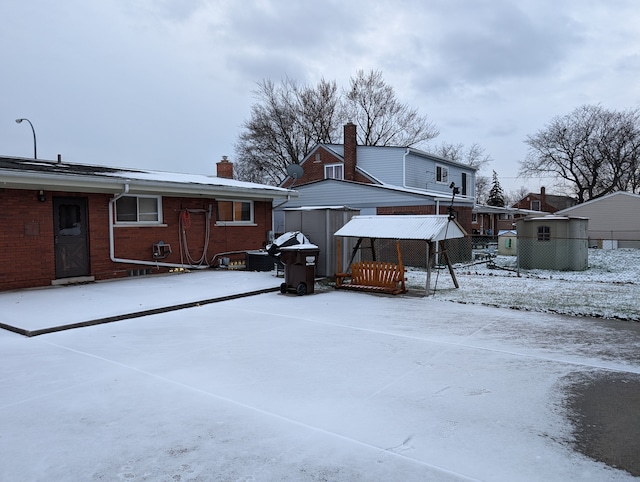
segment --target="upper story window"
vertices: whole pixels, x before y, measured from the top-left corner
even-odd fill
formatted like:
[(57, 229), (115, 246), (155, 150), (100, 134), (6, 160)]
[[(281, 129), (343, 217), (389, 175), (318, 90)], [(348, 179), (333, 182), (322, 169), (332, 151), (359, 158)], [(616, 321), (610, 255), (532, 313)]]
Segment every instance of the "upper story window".
[(466, 196), (468, 193), (468, 174), (463, 172), (461, 175), (461, 195)]
[(160, 196), (123, 196), (116, 200), (116, 223), (121, 224), (162, 224), (162, 205)]
[(340, 180), (344, 179), (343, 170), (343, 164), (329, 164), (324, 166), (325, 179), (340, 179)]
[(550, 236), (550, 227), (548, 226), (538, 226), (537, 231), (537, 240), (540, 241), (550, 241), (551, 237)]
[(540, 202), (539, 200), (535, 200), (530, 202), (530, 209), (536, 211), (540, 211), (541, 209)]
[(253, 201), (240, 201), (218, 200), (216, 204), (216, 221), (219, 223), (253, 223)]
[(447, 184), (449, 182), (448, 179), (448, 167), (440, 165), (436, 165), (436, 182), (439, 183)]

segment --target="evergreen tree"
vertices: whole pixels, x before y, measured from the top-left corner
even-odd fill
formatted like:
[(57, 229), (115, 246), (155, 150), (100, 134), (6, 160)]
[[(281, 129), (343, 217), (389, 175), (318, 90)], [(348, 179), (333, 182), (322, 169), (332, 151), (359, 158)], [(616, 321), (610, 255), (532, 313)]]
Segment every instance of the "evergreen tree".
[(504, 207), (505, 205), (504, 192), (498, 180), (497, 174), (494, 169), (493, 174), (492, 186), (490, 190), (489, 195), (487, 202), (487, 205), (499, 207)]

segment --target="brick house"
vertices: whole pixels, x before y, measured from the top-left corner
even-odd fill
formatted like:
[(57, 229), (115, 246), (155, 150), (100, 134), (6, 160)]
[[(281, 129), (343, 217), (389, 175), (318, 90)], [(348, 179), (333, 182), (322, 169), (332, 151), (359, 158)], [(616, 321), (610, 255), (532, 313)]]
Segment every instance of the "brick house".
[(0, 157), (0, 291), (164, 272), (178, 268), (207, 268), (223, 253), (235, 253), (264, 247), (272, 230), (272, 204), (298, 195), (288, 189), (233, 180), (233, 164), (224, 159), (217, 164), (217, 176), (193, 175), (67, 163), (10, 157)]
[(558, 211), (563, 210), (576, 205), (578, 200), (567, 196), (551, 195), (547, 194), (545, 188), (541, 186), (540, 193), (528, 193), (528, 194), (510, 207), (514, 208), (549, 213), (554, 213)]
[(447, 214), (452, 198), (452, 183), (459, 189), (453, 204), (458, 221), (467, 232), (471, 232), (472, 209), (475, 201), (475, 168), (408, 147), (388, 146), (357, 146), (356, 126), (352, 123), (344, 125), (344, 144), (317, 144), (300, 164), (304, 172), (297, 178), (289, 177), (284, 180), (282, 187), (294, 186), (301, 196), (277, 208), (275, 212), (275, 231), (283, 229), (284, 219), (283, 210), (287, 208), (342, 205), (359, 210), (361, 215), (408, 214)]

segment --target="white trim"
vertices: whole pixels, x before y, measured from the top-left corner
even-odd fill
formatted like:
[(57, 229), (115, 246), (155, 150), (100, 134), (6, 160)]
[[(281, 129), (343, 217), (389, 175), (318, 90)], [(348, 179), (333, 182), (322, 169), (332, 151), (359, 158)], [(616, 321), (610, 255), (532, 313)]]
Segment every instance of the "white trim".
[[(436, 163), (435, 166), (435, 180), (436, 184), (449, 184), (449, 167), (441, 164)], [(442, 175), (441, 174), (442, 179), (438, 180), (438, 168), (440, 168)]]
[[(216, 199), (216, 216), (215, 225), (220, 226), (254, 226), (256, 225), (254, 217), (254, 201), (247, 199)], [(218, 206), (220, 202), (243, 203), (249, 203), (250, 207), (250, 216), (249, 220), (217, 220), (218, 212)], [(236, 216), (235, 215), (235, 210), (232, 204), (232, 215)]]
[[(342, 163), (334, 163), (330, 164), (325, 164), (324, 167), (324, 179), (331, 179), (344, 180), (344, 164)], [(340, 167), (341, 171), (341, 177), (328, 176), (327, 171), (328, 167), (329, 168), (335, 169), (336, 167)]]
[[(114, 204), (115, 210), (115, 215), (114, 226), (160, 226), (164, 225), (162, 207), (162, 196), (158, 195), (125, 194), (125, 195), (118, 196), (118, 198)], [(125, 197), (129, 197), (136, 198), (136, 221), (118, 221), (117, 201)], [(140, 221), (140, 210), (139, 199), (156, 199), (157, 216), (157, 220), (145, 221)]]

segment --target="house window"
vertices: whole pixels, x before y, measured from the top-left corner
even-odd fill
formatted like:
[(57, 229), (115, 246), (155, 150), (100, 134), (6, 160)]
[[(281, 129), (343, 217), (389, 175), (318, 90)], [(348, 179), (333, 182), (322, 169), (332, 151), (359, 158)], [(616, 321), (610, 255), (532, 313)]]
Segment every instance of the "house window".
[(331, 164), (324, 166), (325, 174), (325, 179), (338, 179), (342, 180), (344, 178), (343, 173), (343, 164)]
[(116, 200), (116, 223), (154, 224), (158, 224), (162, 223), (161, 208), (161, 196), (124, 196)]
[(537, 237), (538, 241), (550, 241), (550, 227), (548, 226), (539, 226), (537, 229)]
[(436, 165), (436, 182), (445, 184), (448, 183), (448, 167), (439, 165)]
[(220, 223), (253, 223), (253, 201), (233, 201), (219, 200), (217, 202), (216, 221)]
[(541, 209), (539, 200), (535, 200), (537, 201), (531, 201), (530, 204), (530, 209), (536, 211), (540, 211)]
[(468, 188), (467, 187), (468, 181), (468, 177), (467, 173), (462, 173), (461, 178), (461, 195), (466, 196)]
[(477, 219), (477, 213), (472, 213), (472, 223), (477, 224), (478, 220)]

